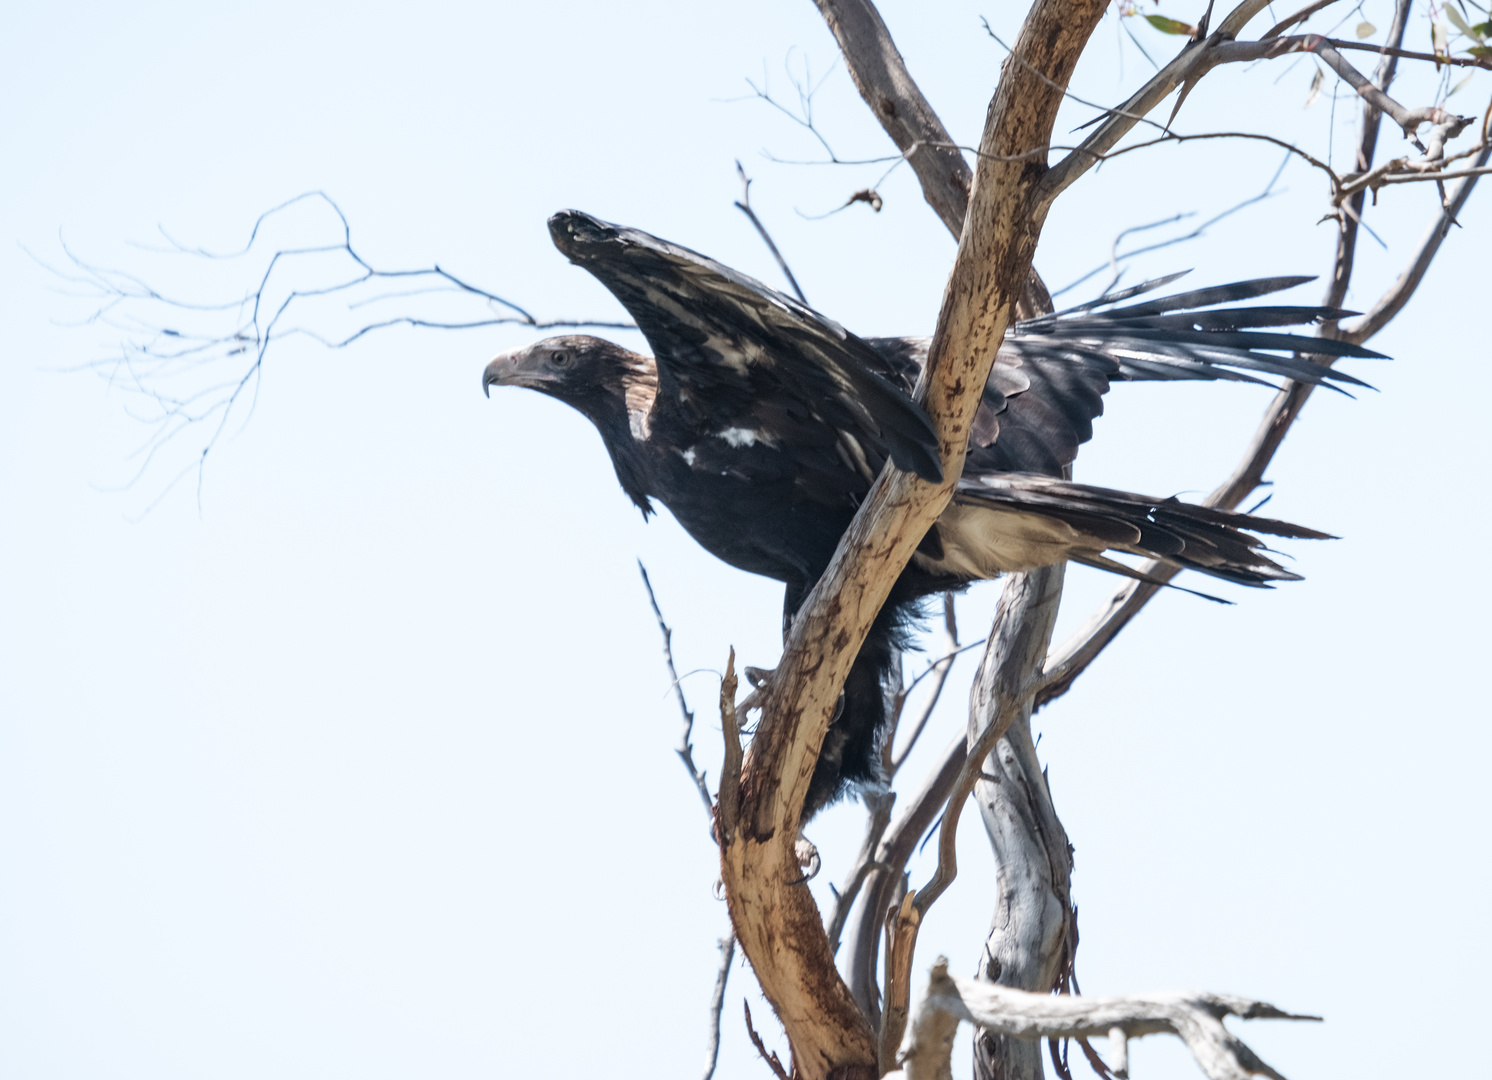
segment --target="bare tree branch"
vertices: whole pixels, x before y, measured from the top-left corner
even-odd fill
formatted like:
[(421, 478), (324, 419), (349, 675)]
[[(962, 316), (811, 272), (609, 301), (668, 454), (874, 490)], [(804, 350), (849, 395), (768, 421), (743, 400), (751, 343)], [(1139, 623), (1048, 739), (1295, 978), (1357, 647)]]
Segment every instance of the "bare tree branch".
[(736, 163), (737, 172), (742, 184), (742, 196), (734, 204), (750, 221), (770, 251), (800, 302), (811, 307), (796, 278), (765, 227), (750, 204), (750, 187), (751, 181), (738, 159)]
[(1409, 265), (1362, 319), (1352, 321), (1343, 328), (1344, 339), (1358, 343), (1365, 342), (1387, 325), (1405, 306), (1416, 290), (1476, 185), (1478, 177), (1487, 174), (1489, 160), (1492, 156), (1492, 144), (1483, 148), (1475, 160), (1476, 170), (1461, 181), (1447, 200), (1438, 219), (1430, 226)]
[[(1216, 32), (1204, 40), (1191, 42), (1143, 87), (1118, 108), (1112, 109), (1088, 138), (1047, 172), (1038, 201), (1049, 202), (1115, 149), (1117, 142), (1175, 89), (1182, 91), (1171, 119), (1193, 85), (1210, 70), (1224, 64), (1269, 59), (1297, 52), (1309, 52), (1319, 56), (1373, 106), (1389, 114), (1410, 136), (1423, 122), (1439, 123), (1451, 117), (1436, 105), (1410, 109), (1393, 100), (1384, 90), (1358, 73), (1334, 46), (1341, 43), (1314, 34), (1291, 37), (1274, 37), (1254, 42), (1236, 42), (1236, 34), (1266, 5), (1264, 0), (1246, 0), (1225, 19)], [(1485, 66), (1480, 58), (1467, 61), (1467, 66)], [(1396, 40), (1392, 51), (1400, 52)]]
[(903, 1080), (942, 1080), (950, 1075), (952, 1043), (959, 1021), (968, 1021), (985, 1030), (1020, 1039), (1110, 1037), (1112, 1057), (1127, 1064), (1127, 1040), (1155, 1034), (1170, 1034), (1182, 1039), (1209, 1080), (1245, 1080), (1254, 1074), (1284, 1080), (1223, 1024), (1225, 1017), (1318, 1021), (1319, 1017), (1289, 1013), (1258, 1000), (1210, 993), (1163, 993), (1123, 997), (1051, 996), (948, 975), (946, 958), (938, 957), (918, 1003), (916, 1017), (895, 1057), (902, 1070), (888, 1075)]
[[(972, 699), (967, 755), (947, 799), (939, 832), (937, 869), (927, 885), (910, 896), (892, 922), (894, 947), (887, 952), (886, 1011), (881, 1030), (880, 1053), (883, 1068), (889, 1068), (889, 1056), (901, 1042), (910, 998), (910, 966), (920, 925), (929, 909), (951, 884), (957, 873), (956, 834), (963, 806), (984, 773), (986, 760), (1017, 718), (1029, 714), (1034, 690), (1029, 682), (1041, 669), (1060, 602), (1064, 568), (1060, 565), (1011, 576), (1002, 594)], [(997, 851), (1009, 866), (1011, 852)]]
[[(1000, 723), (1002, 713), (1015, 704), (1005, 732), (981, 761), (974, 795), (996, 861), (997, 877), (991, 924), (978, 965), (979, 977), (1023, 990), (1046, 993), (1063, 988), (1074, 961), (1077, 943), (1076, 918), (1070, 899), (1072, 859), (1068, 838), (1054, 807), (1045, 773), (1038, 760), (1030, 729), (1035, 689), (1050, 642), (1062, 593), (1063, 567), (1054, 567), (1023, 575), (1007, 583), (993, 641), (971, 695), (969, 739)], [(975, 1077), (1041, 1080), (1040, 1046), (1004, 1040), (985, 1034), (974, 1046)]]
[[(937, 705), (955, 661), (960, 654), (978, 646), (983, 641), (960, 647), (957, 637), (956, 605), (954, 594), (945, 592), (943, 599), (944, 616), (938, 644), (942, 654), (897, 694), (894, 706), (897, 722), (888, 736), (885, 748), (887, 776), (893, 778), (914, 748)], [(895, 750), (894, 741), (900, 730), (901, 712), (909, 695), (925, 677), (932, 681), (900, 750)]]
[(875, 857), (890, 821), (895, 792), (867, 793), (863, 796), (868, 810), (866, 830), (860, 851), (852, 865), (841, 888), (834, 890), (834, 905), (826, 927), (832, 953), (837, 955), (846, 921), (865, 882), (875, 870), (886, 868), (884, 864), (877, 862)]
[(721, 1020), (729, 976), (735, 953), (735, 939), (733, 933), (729, 933), (717, 942), (720, 955), (720, 960), (710, 1006), (709, 1036), (707, 1041), (706, 1064), (702, 1080), (711, 1080), (717, 1067), (720, 1044)]
[(710, 792), (705, 773), (696, 766), (693, 759), (692, 733), (695, 717), (687, 702), (671, 649), (672, 630), (666, 622), (656, 598), (646, 567), (639, 558), (638, 566), (653, 613), (663, 639), (663, 653), (671, 685), (681, 711), (682, 725), (679, 740), (675, 750), (701, 799), (708, 819), (714, 824), (714, 800)]
[(766, 689), (763, 713), (740, 780), (738, 813), (726, 805), (727, 780), (721, 780), (722, 876), (738, 939), (787, 1031), (804, 1080), (815, 1080), (837, 1070), (867, 1071), (876, 1067), (877, 1047), (867, 1022), (835, 970), (820, 916), (795, 872), (794, 848), (806, 786), (843, 682), (861, 642), (914, 549), (948, 501), (967, 452), (970, 426), (991, 366), (1030, 271), (1030, 261), (1044, 218), (1044, 208), (1031, 203), (1040, 172), (995, 160), (1047, 143), (1062, 98), (1031, 71), (1064, 85), (1106, 5), (1100, 0), (1036, 0), (1015, 49), (1022, 62), (1006, 66), (988, 112), (976, 184), (926, 366), (915, 394), (939, 435), (944, 479), (937, 485), (889, 467), (878, 479), (846, 533), (831, 564), (794, 617), (784, 655)]
[(927, 202), (956, 239), (962, 232), (974, 175), (953, 143), (952, 138), (912, 78), (877, 9), (869, 0), (814, 0), (843, 53), (849, 73), (862, 97), (916, 174)]
[(772, 1071), (777, 1080), (792, 1080), (787, 1071), (782, 1065), (778, 1055), (774, 1052), (769, 1053), (763, 1041), (754, 1027), (748, 1001), (743, 998), (743, 1006), (746, 1030), (753, 1045), (762, 1059)]
[[(692, 755), (692, 733), (695, 717), (687, 702), (675, 664), (671, 648), (672, 631), (662, 613), (645, 566), (639, 558), (638, 565), (649, 601), (663, 639), (663, 652), (672, 688), (680, 708), (683, 724), (676, 752), (703, 802), (706, 815), (714, 830), (715, 810), (704, 772), (696, 767)], [(711, 1080), (718, 1061), (723, 1004), (735, 950), (735, 934), (731, 932), (717, 942), (721, 956), (711, 1000), (707, 1033), (707, 1064), (702, 1080)]]
[[(1060, 697), (1160, 589), (1149, 583), (1135, 582), (1120, 589), (1046, 659), (1044, 685), (1037, 695), (1038, 706)], [(1409, 265), (1365, 317), (1348, 323), (1323, 326), (1322, 333), (1364, 345), (1403, 309), (1417, 288), (1476, 185), (1480, 173), (1474, 172), (1460, 181), (1427, 232)], [(1204, 504), (1235, 510), (1260, 483), (1279, 446), (1311, 393), (1311, 387), (1293, 382), (1280, 391), (1266, 412), (1253, 439), (1232, 474), (1210, 494)], [(1333, 275), (1325, 300), (1327, 306), (1339, 307), (1344, 301), (1354, 265), (1357, 219), (1349, 216), (1341, 223)], [(1377, 137), (1378, 113), (1371, 103), (1365, 105), (1358, 159), (1360, 168), (1368, 169)], [(1152, 562), (1140, 568), (1161, 581), (1169, 581), (1178, 571)], [(1400, 0), (1392, 35), (1401, 34), (1409, 6), (1408, 0)], [(1377, 78), (1386, 85), (1395, 71), (1391, 53), (1377, 71)], [(1475, 169), (1483, 169), (1492, 155), (1492, 145), (1485, 145), (1475, 160)], [(1361, 207), (1361, 193), (1354, 197)]]
[[(370, 263), (354, 245), (349, 222), (340, 207), (326, 193), (313, 190), (260, 214), (244, 247), (223, 253), (185, 245), (161, 230), (169, 246), (154, 253), (208, 260), (229, 270), (239, 261), (257, 258), (270, 222), (293, 211), (319, 208), (330, 217), (331, 237), (325, 242), (281, 247), (268, 252), (259, 267), (248, 266), (243, 279), (223, 289), (228, 298), (200, 299), (174, 295), (132, 273), (91, 263), (63, 245), (66, 269), (36, 260), (63, 281), (81, 287), (96, 306), (82, 324), (103, 327), (120, 335), (110, 355), (86, 365), (110, 383), (144, 402), (150, 411), (136, 415), (150, 430), (140, 450), (141, 466), (127, 488), (144, 476), (161, 452), (180, 443), (188, 432), (205, 429), (205, 434), (151, 508), (182, 479), (196, 473), (199, 505), (207, 461), (234, 418), (249, 419), (265, 361), (273, 344), (300, 336), (334, 349), (345, 348), (375, 332), (395, 326), (464, 331), (507, 324), (540, 329), (593, 327), (635, 330), (631, 322), (583, 319), (540, 319), (516, 303), (453, 274), (437, 264), (419, 269), (382, 269)], [(378, 317), (378, 305), (411, 297), (454, 307), (451, 316), (398, 314)], [(344, 323), (342, 332), (328, 332), (326, 323)]]
[(1118, 251), (1119, 241), (1134, 233), (1175, 223), (1194, 214), (1179, 214), (1163, 220), (1128, 228), (1117, 233), (1112, 243), (1110, 259), (1051, 294), (1054, 299), (1077, 287), (1109, 267), (1112, 273), (1111, 279), (1100, 295), (1108, 294), (1117, 284), (1122, 274), (1122, 264), (1133, 258), (1201, 237), (1211, 226), (1244, 209), (1274, 196), (1274, 189), (1290, 159), (1288, 153), (1262, 191), (1216, 214), (1188, 232), (1123, 252)]
[(1278, 23), (1263, 35), (1261, 40), (1268, 40), (1278, 36), (1288, 29), (1305, 21), (1310, 17), (1321, 10), (1340, 0), (1315, 0), (1310, 4)]
[[(912, 78), (879, 13), (871, 0), (814, 0), (839, 45), (852, 78), (863, 99), (917, 176), (926, 200), (955, 239), (962, 237), (974, 175), (948, 132)], [(1018, 316), (1026, 319), (1050, 309), (1050, 299), (1039, 275), (1032, 269), (1029, 282), (1018, 302)]]
[(893, 819), (876, 849), (875, 858), (862, 891), (861, 903), (853, 911), (847, 936), (851, 946), (847, 967), (852, 995), (873, 1026), (879, 1027), (881, 1011), (875, 972), (879, 953), (882, 919), (888, 908), (893, 891), (904, 879), (906, 866), (921, 839), (934, 824), (960, 774), (967, 755), (966, 737), (960, 734), (946, 747), (937, 765), (928, 773), (919, 789), (906, 799), (902, 812)]

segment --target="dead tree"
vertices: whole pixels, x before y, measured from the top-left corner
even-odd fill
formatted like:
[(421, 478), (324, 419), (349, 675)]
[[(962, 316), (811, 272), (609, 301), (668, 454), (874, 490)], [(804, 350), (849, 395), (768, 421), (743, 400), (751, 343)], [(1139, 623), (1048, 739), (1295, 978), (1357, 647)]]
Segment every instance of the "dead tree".
[[(795, 1074), (808, 1078), (883, 1075), (905, 1065), (909, 1075), (947, 1075), (947, 1053), (925, 1057), (928, 1040), (941, 1041), (960, 1017), (978, 1023), (977, 1074), (1005, 1078), (1041, 1076), (1037, 1037), (1110, 1035), (1112, 1071), (1125, 1076), (1125, 1038), (1162, 1029), (1182, 1034), (1209, 1076), (1277, 1075), (1240, 1045), (1197, 1034), (1204, 1015), (1286, 1016), (1270, 1007), (1213, 997), (1166, 1004), (1168, 1020), (1137, 1002), (1113, 1006), (1102, 1021), (1017, 1022), (1026, 1000), (991, 993), (982, 1008), (954, 1007), (943, 967), (910, 1029), (910, 985), (918, 925), (956, 872), (953, 841), (964, 799), (975, 793), (999, 867), (998, 912), (979, 965), (984, 980), (1037, 994), (1068, 988), (1077, 934), (1069, 895), (1070, 851), (1031, 741), (1030, 712), (1060, 695), (1159, 589), (1143, 582), (1124, 587), (1072, 640), (1055, 649), (1049, 645), (1062, 586), (1061, 567), (1015, 576), (1007, 584), (973, 692), (968, 733), (895, 819), (873, 806), (867, 844), (850, 880), (861, 901), (846, 925), (851, 979), (840, 980), (817, 912), (797, 873), (794, 846), (806, 781), (854, 650), (918, 540), (946, 503), (951, 489), (890, 469), (880, 478), (796, 622), (772, 684), (752, 696), (762, 716), (748, 751), (729, 744), (719, 800), (722, 873), (741, 945), (791, 1039)], [(1364, 318), (1325, 326), (1323, 334), (1363, 343), (1402, 310), (1489, 162), (1488, 119), (1452, 115), (1437, 104), (1406, 108), (1387, 93), (1400, 59), (1448, 63), (1447, 52), (1414, 53), (1401, 49), (1411, 3), (1401, 0), (1372, 80), (1359, 73), (1343, 53), (1362, 46), (1312, 34), (1283, 35), (1327, 4), (1314, 4), (1252, 41), (1242, 36), (1266, 3), (1246, 0), (1212, 27), (1209, 6), (1178, 55), (1130, 99), (1108, 110), (1083, 143), (1052, 162), (1052, 125), (1071, 73), (1106, 5), (1035, 0), (1007, 60), (989, 109), (972, 173), (904, 65), (884, 23), (869, 0), (816, 0), (862, 96), (917, 175), (929, 204), (960, 242), (919, 395), (941, 436), (945, 477), (958, 476), (973, 410), (1003, 332), (1017, 314), (1051, 309), (1030, 262), (1044, 221), (1058, 195), (1097, 163), (1128, 149), (1120, 141), (1141, 122), (1160, 127), (1148, 144), (1186, 138), (1146, 117), (1177, 90), (1176, 111), (1196, 82), (1222, 65), (1308, 52), (1320, 58), (1363, 99), (1356, 169), (1345, 177), (1306, 154), (1330, 183), (1328, 210), (1339, 225), (1327, 304), (1340, 305), (1349, 283), (1368, 190), (1434, 177), (1442, 192), (1441, 209), (1410, 265)], [(1256, 488), (1311, 388), (1292, 384), (1280, 391), (1238, 467), (1207, 500), (1210, 505), (1234, 509)], [(926, 886), (897, 898), (906, 859), (939, 808), (943, 811), (937, 873)], [(1413, 138), (1427, 124), (1422, 156), (1372, 165), (1384, 113)], [(881, 1002), (876, 995), (877, 945), (883, 921), (888, 929)], [(1488, 52), (1479, 38), (1462, 66), (1486, 66)], [(735, 732), (736, 702), (722, 693), (728, 739)], [(1446, 142), (1470, 129), (1472, 145), (1450, 153)]]
[[(979, 1077), (1032, 1080), (1042, 1075), (1041, 1037), (1060, 1073), (1068, 1070), (1056, 1040), (1075, 1040), (1098, 1072), (1126, 1076), (1128, 1039), (1162, 1032), (1182, 1037), (1209, 1077), (1279, 1076), (1222, 1027), (1224, 1016), (1305, 1019), (1257, 1002), (1209, 993), (1090, 999), (1075, 992), (1077, 926), (1070, 896), (1071, 850), (1031, 737), (1031, 713), (1061, 696), (1177, 570), (1149, 563), (1064, 644), (1051, 643), (1064, 585), (1061, 565), (1011, 577), (1005, 586), (972, 691), (968, 725), (918, 788), (868, 797), (867, 836), (830, 912), (820, 912), (804, 882), (799, 828), (808, 781), (849, 668), (894, 581), (949, 499), (962, 467), (973, 417), (999, 344), (1013, 319), (1052, 311), (1052, 298), (1031, 265), (1045, 221), (1063, 192), (1107, 159), (1162, 144), (1225, 138), (1255, 140), (1284, 150), (1322, 175), (1336, 239), (1324, 305), (1337, 309), (1345, 299), (1369, 202), (1404, 184), (1434, 184), (1440, 203), (1413, 258), (1364, 317), (1324, 324), (1320, 335), (1364, 344), (1406, 307), (1492, 157), (1492, 104), (1480, 117), (1454, 115), (1436, 101), (1404, 104), (1393, 93), (1400, 63), (1434, 64), (1437, 70), (1492, 68), (1492, 21), (1475, 24), (1441, 7), (1431, 54), (1403, 49), (1413, 0), (1398, 0), (1385, 44), (1369, 45), (1297, 30), (1334, 1), (1318, 0), (1254, 38), (1247, 36), (1266, 0), (1246, 0), (1225, 14), (1207, 7), (1194, 25), (1160, 19), (1183, 43), (1178, 53), (1125, 102), (1102, 107), (1080, 145), (1054, 145), (1054, 119), (1108, 0), (1034, 0), (1005, 62), (977, 148), (958, 147), (913, 79), (870, 0), (815, 0), (858, 90), (958, 246), (917, 397), (937, 430), (945, 480), (934, 484), (887, 465), (843, 538), (833, 563), (798, 612), (778, 669), (738, 703), (733, 655), (719, 695), (726, 750), (717, 793), (692, 756), (693, 714), (679, 694), (684, 726), (677, 751), (711, 817), (734, 934), (722, 943), (709, 1064), (713, 1072), (726, 976), (738, 942), (791, 1041), (790, 1074), (807, 1080), (948, 1075), (948, 1050), (959, 1021), (976, 1024), (975, 1065)], [(383, 271), (359, 256), (342, 213), (327, 199), (341, 225), (329, 242), (278, 251), (251, 298), (215, 307), (174, 303), (137, 278), (73, 260), (69, 275), (98, 291), (104, 322), (136, 303), (184, 314), (240, 313), (228, 333), (136, 319), (115, 323), (137, 337), (102, 369), (135, 387), (158, 407), (152, 452), (199, 424), (211, 433), (192, 467), (197, 473), (278, 338), (305, 333), (337, 348), (392, 323), (456, 329), (505, 322), (535, 327), (616, 325), (575, 319), (547, 320), (439, 268)], [(1348, 173), (1268, 132), (1178, 132), (1172, 127), (1190, 90), (1223, 67), (1313, 56), (1362, 102), (1354, 166)], [(914, 1004), (917, 933), (932, 904), (955, 882), (955, 832), (969, 797), (977, 802), (1000, 875), (992, 928), (978, 953), (978, 980), (954, 979), (941, 959)], [(407, 296), (430, 287), (492, 308), (480, 318), (388, 315), (335, 334), (296, 320), (301, 302), (363, 289), (355, 306)], [(1255, 491), (1312, 390), (1294, 382), (1280, 389), (1236, 467), (1206, 499), (1209, 506), (1235, 510)], [(271, 276), (293, 259), (340, 257), (351, 270), (313, 287), (270, 288)], [(931, 881), (909, 890), (905, 870), (916, 846), (936, 825), (938, 864)], [(927, 722), (929, 703), (885, 747), (887, 773), (895, 776)], [(237, 364), (231, 375), (184, 392), (163, 389), (163, 382), (210, 362)], [(1420, 152), (1377, 162), (1377, 142), (1386, 115)], [(941, 656), (928, 670), (938, 696), (959, 646), (950, 600)], [(750, 204), (745, 173), (740, 204), (802, 294)], [(880, 204), (874, 187), (854, 193), (848, 203)], [(674, 683), (669, 630), (655, 604)], [(1453, 50), (1446, 20), (1472, 45)], [(742, 724), (759, 713), (753, 738), (743, 746)], [(1150, 116), (1174, 94), (1176, 101), (1164, 121)], [(1358, 69), (1357, 56), (1377, 61), (1371, 77)], [(1087, 1041), (1108, 1038), (1107, 1062)]]

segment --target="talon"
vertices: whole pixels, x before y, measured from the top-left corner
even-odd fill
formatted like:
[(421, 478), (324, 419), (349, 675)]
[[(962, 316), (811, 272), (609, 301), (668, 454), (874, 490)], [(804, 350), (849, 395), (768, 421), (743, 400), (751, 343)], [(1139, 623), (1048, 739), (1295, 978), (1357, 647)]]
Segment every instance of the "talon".
[(796, 858), (799, 866), (807, 870), (806, 875), (800, 880), (805, 882), (813, 879), (821, 869), (821, 859), (815, 845), (800, 834), (795, 841), (794, 849)]

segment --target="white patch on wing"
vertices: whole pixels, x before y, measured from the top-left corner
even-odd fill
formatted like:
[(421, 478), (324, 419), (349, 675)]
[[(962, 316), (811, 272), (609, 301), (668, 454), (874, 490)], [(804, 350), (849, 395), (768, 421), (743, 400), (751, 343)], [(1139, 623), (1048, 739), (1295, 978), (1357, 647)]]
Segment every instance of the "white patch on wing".
[(657, 390), (655, 367), (650, 359), (637, 356), (637, 362), (625, 383), (624, 399), (628, 414), (629, 430), (635, 441), (644, 442), (650, 437), (650, 414), (656, 398)]
[(722, 439), (734, 448), (749, 447), (759, 442), (764, 445), (771, 446), (775, 445), (775, 441), (765, 430), (755, 430), (737, 427), (730, 427), (716, 433), (715, 437)]
[(742, 376), (746, 376), (752, 364), (763, 362), (766, 358), (764, 351), (753, 343), (748, 343), (744, 350), (740, 340), (724, 337), (717, 334), (711, 334), (704, 344), (704, 348), (719, 356), (724, 364)]
[(856, 471), (868, 482), (873, 482), (875, 478), (860, 442), (848, 432), (840, 430), (836, 446), (841, 460), (850, 468)]
[(649, 409), (628, 409), (629, 430), (632, 436), (637, 442), (645, 442), (650, 436)]
[(693, 467), (696, 459), (696, 453), (694, 447), (689, 448), (680, 452), (683, 459), (689, 467)]

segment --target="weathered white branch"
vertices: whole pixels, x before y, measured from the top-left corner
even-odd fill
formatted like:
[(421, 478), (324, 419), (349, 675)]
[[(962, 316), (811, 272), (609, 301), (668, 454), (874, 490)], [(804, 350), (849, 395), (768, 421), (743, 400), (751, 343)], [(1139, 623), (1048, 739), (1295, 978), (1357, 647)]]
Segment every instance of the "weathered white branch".
[[(1018, 631), (996, 634), (997, 649), (987, 655), (970, 698), (969, 738), (996, 722), (998, 703), (1008, 695), (1017, 697), (1018, 705), (1005, 733), (983, 759), (974, 794), (998, 869), (991, 926), (978, 961), (980, 978), (1025, 991), (1048, 993), (1059, 987), (1070, 968), (1077, 939), (1070, 896), (1072, 860), (1068, 838), (1055, 809), (1031, 735), (1032, 681), (1039, 675), (1049, 646), (1062, 590), (1063, 567), (1052, 567), (1012, 579), (1000, 606), (1010, 612), (996, 627)], [(974, 1045), (974, 1076), (1007, 1080), (1042, 1080), (1041, 1044), (986, 1035)]]
[(1020, 1039), (1109, 1037), (1117, 1044), (1111, 1052), (1115, 1065), (1127, 1065), (1127, 1040), (1155, 1034), (1170, 1034), (1182, 1039), (1209, 1080), (1243, 1080), (1256, 1075), (1285, 1080), (1224, 1026), (1224, 1018), (1314, 1020), (1320, 1017), (1288, 1013), (1264, 1002), (1235, 996), (1209, 993), (1161, 993), (1121, 997), (1100, 997), (1033, 993), (948, 975), (946, 957), (937, 959), (896, 1058), (901, 1070), (888, 1074), (888, 1080), (947, 1080), (951, 1075), (951, 1054), (958, 1023), (967, 1021), (989, 1032)]

